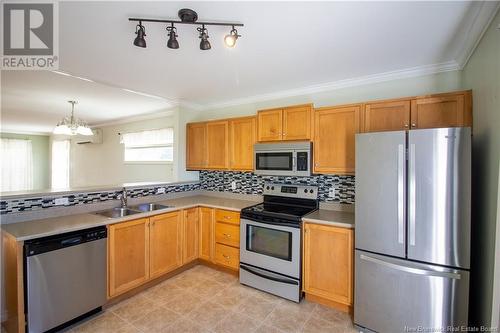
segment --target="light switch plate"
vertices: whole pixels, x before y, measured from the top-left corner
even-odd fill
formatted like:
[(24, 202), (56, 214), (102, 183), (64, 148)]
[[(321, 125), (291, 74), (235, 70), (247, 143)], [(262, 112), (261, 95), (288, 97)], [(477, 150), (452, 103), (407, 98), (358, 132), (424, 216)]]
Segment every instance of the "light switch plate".
[(335, 189), (336, 188), (333, 187), (329, 188), (328, 195), (330, 198), (334, 198), (335, 196)]
[(54, 204), (57, 206), (58, 205), (65, 205), (69, 204), (69, 199), (64, 197), (62, 198), (57, 198), (54, 200)]
[(236, 181), (232, 181), (231, 184), (231, 188), (232, 190), (236, 190), (237, 186)]

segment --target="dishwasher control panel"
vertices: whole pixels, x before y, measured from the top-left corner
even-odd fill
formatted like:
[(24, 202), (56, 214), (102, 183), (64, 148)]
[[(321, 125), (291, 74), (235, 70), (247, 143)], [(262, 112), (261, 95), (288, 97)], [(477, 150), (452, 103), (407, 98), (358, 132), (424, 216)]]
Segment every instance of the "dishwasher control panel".
[(29, 257), (30, 256), (73, 246), (97, 240), (107, 238), (107, 230), (105, 226), (77, 231), (40, 238), (39, 239), (29, 240), (25, 242), (25, 256)]

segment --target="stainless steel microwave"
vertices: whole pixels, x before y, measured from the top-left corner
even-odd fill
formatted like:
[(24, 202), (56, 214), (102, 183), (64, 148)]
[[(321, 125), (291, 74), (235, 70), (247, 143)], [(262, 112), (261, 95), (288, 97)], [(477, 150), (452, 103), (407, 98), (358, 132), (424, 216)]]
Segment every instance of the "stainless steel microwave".
[(311, 172), (312, 142), (291, 142), (289, 143), (271, 143), (255, 144), (254, 148), (255, 174), (266, 175), (293, 176), (310, 176)]

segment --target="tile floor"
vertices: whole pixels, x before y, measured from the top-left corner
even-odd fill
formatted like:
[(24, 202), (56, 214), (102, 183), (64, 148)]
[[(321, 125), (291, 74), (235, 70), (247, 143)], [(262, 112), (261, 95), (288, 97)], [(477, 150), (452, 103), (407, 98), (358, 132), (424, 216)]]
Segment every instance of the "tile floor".
[(260, 332), (264, 333), (305, 332), (318, 333), (357, 332), (353, 327), (350, 317), (346, 314), (305, 300), (298, 304), (274, 296), (239, 284), (238, 279), (234, 276), (202, 265), (198, 265), (135, 296), (111, 307), (99, 314), (67, 330), (75, 333), (80, 332), (103, 333), (111, 332), (124, 333), (157, 332), (194, 333), (198, 332), (215, 333), (233, 333)]

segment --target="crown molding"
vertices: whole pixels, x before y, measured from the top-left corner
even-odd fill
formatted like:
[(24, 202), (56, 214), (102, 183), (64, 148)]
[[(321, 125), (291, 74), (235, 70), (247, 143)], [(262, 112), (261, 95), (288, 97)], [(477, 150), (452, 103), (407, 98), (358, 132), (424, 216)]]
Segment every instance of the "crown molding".
[(484, 34), (485, 34), (500, 8), (500, 1), (482, 1), (475, 11), (473, 19), (469, 29), (466, 34), (465, 40), (455, 59), (461, 70), (463, 69), (479, 44)]
[(419, 66), (400, 70), (392, 71), (359, 77), (329, 82), (322, 84), (313, 85), (301, 88), (287, 90), (271, 93), (258, 95), (232, 100), (226, 102), (209, 104), (205, 105), (204, 110), (210, 110), (259, 102), (279, 99), (303, 95), (307, 95), (363, 85), (385, 82), (394, 80), (422, 76), (444, 72), (460, 70), (459, 64), (455, 61)]

